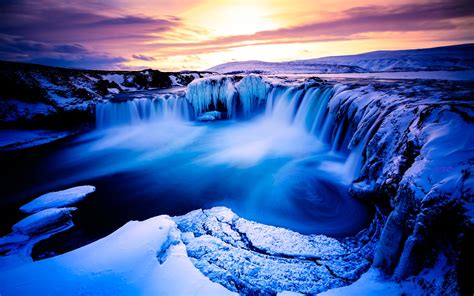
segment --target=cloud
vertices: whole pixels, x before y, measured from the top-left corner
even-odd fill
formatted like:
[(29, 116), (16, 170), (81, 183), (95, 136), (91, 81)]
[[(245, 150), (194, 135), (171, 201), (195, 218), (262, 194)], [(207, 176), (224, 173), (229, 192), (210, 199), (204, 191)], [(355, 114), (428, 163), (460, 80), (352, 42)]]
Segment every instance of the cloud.
[(113, 13), (113, 9), (107, 6), (100, 9), (100, 4), (86, 1), (81, 5), (74, 3), (68, 6), (57, 1), (43, 1), (20, 0), (16, 1), (5, 1), (0, 3), (0, 33), (22, 37), (29, 39), (47, 42), (77, 43), (92, 42), (99, 42), (103, 40), (113, 40), (132, 41), (149, 40), (152, 34), (162, 33), (181, 26), (179, 18), (170, 16), (161, 18), (139, 15), (125, 15), (118, 13)]
[[(206, 51), (217, 51), (246, 46), (268, 44), (322, 42), (355, 39), (361, 39), (365, 33), (439, 31), (443, 30), (452, 31), (452, 39), (459, 38), (456, 34), (466, 28), (470, 22), (464, 24), (453, 21), (462, 18), (474, 18), (474, 5), (468, 1), (445, 1), (406, 4), (389, 6), (383, 6), (373, 5), (353, 8), (343, 11), (338, 18), (332, 18), (322, 21), (273, 30), (262, 31), (252, 34), (244, 35), (226, 36), (200, 42), (176, 43), (157, 42), (149, 46), (159, 49), (165, 49), (161, 54), (172, 54), (172, 52), (185, 55), (202, 53)], [(440, 40), (447, 37), (440, 35)], [(170, 53), (165, 50), (171, 48)]]
[[(367, 5), (348, 9), (329, 15), (321, 20), (272, 30), (260, 31), (252, 34), (229, 36), (222, 36), (210, 39), (212, 33), (196, 26), (192, 26), (182, 19), (173, 15), (157, 16), (146, 10), (134, 9), (134, 5), (141, 7), (157, 6), (167, 8), (178, 4), (163, 0), (156, 1), (150, 5), (146, 0), (130, 2), (119, 0), (102, 1), (98, 0), (71, 0), (67, 1), (53, 0), (2, 0), (0, 4), (0, 59), (37, 62), (52, 65), (94, 68), (121, 68), (129, 60), (121, 56), (128, 56), (135, 65), (141, 61), (145, 64), (152, 62), (157, 63), (168, 57), (183, 57), (227, 51), (237, 48), (258, 45), (326, 42), (369, 39), (375, 39), (392, 32), (405, 33), (414, 32), (420, 36), (429, 36), (430, 41), (440, 41), (453, 40), (460, 42), (473, 40), (472, 25), (474, 21), (474, 7), (469, 0), (412, 1), (411, 3), (384, 5)], [(196, 4), (198, 0), (186, 0), (187, 5)], [(153, 56), (132, 53), (153, 53)], [(137, 10), (147, 14), (137, 14)]]
[(148, 56), (140, 54), (135, 54), (133, 55), (132, 56), (132, 57), (138, 60), (147, 61), (154, 61), (157, 60), (153, 57), (151, 56)]
[(117, 56), (113, 56), (104, 52), (118, 44), (127, 44), (131, 50), (140, 43), (152, 39), (158, 39), (157, 35), (181, 26), (179, 18), (170, 16), (159, 18), (142, 15), (125, 15), (102, 1), (79, 1), (73, 0), (67, 3), (53, 0), (36, 1), (30, 0), (5, 1), (0, 2), (0, 58), (9, 60), (35, 62), (58, 66), (89, 67), (117, 67), (127, 59)]
[(120, 68), (120, 64), (129, 60), (119, 56), (114, 56), (93, 51), (79, 44), (54, 44), (30, 40), (15, 36), (4, 35), (0, 35), (0, 59), (16, 61), (68, 67), (93, 69), (97, 68), (106, 69), (111, 69)]

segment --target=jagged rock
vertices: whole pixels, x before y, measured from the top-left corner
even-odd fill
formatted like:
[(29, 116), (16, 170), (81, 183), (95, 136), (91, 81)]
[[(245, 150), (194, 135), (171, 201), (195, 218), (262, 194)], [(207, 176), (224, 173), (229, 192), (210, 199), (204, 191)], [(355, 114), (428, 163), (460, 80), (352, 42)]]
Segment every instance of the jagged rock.
[(181, 237), (186, 246), (188, 255), (196, 267), (212, 280), (221, 284), (233, 291), (245, 294), (269, 295), (284, 291), (291, 291), (314, 294), (331, 288), (346, 285), (356, 279), (371, 266), (373, 249), (377, 240), (382, 222), (378, 216), (369, 228), (360, 232), (357, 236), (341, 240), (338, 240), (321, 235), (303, 235), (286, 229), (260, 224), (240, 218), (227, 208), (213, 208), (209, 210), (197, 210), (183, 216), (173, 218), (182, 233)]

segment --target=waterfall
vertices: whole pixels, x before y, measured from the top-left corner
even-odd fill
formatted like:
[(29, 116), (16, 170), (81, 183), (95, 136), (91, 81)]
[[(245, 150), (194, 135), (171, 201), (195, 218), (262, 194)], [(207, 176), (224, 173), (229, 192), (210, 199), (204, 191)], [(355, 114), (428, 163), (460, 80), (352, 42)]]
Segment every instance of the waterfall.
[(185, 97), (171, 94), (162, 94), (149, 98), (137, 98), (132, 100), (122, 101), (109, 101), (100, 103), (96, 105), (96, 124), (98, 128), (104, 128), (122, 125), (131, 125), (159, 120), (183, 120), (188, 121), (194, 119), (194, 111), (192, 107), (188, 102)]
[[(96, 108), (97, 127), (102, 128), (119, 125), (130, 125), (158, 120), (192, 120), (206, 112), (215, 111), (221, 112), (224, 118), (241, 119), (247, 119), (257, 115), (273, 121), (274, 123), (290, 125), (301, 129), (314, 136), (336, 153), (346, 154), (348, 158), (344, 167), (350, 176), (355, 177), (363, 161), (363, 152), (367, 141), (364, 136), (355, 134), (358, 129), (357, 124), (361, 120), (359, 112), (366, 105), (360, 104), (354, 108), (352, 102), (361, 98), (354, 98), (345, 86), (338, 85), (323, 84), (310, 79), (302, 83), (275, 83), (267, 78), (256, 75), (248, 75), (241, 79), (233, 76), (214, 76), (195, 80), (187, 86), (186, 95), (168, 94), (155, 95), (151, 98), (139, 98), (131, 100), (118, 102), (110, 101), (98, 104)], [(365, 134), (369, 133), (368, 129)]]

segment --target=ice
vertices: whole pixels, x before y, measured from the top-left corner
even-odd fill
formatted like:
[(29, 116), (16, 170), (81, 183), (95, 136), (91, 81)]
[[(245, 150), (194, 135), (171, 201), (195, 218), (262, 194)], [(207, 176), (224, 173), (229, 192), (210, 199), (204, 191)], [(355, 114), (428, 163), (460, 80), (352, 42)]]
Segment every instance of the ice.
[[(222, 104), (227, 110), (227, 116), (232, 119), (234, 112), (233, 114), (236, 92), (232, 78), (224, 76), (212, 76), (212, 77), (201, 79), (196, 79), (187, 86), (186, 97), (193, 106), (196, 113), (199, 115), (207, 111), (217, 110), (218, 104)], [(214, 109), (209, 109), (210, 105)]]
[(0, 251), (5, 256), (0, 256), (0, 269), (8, 269), (32, 260), (30, 256), (32, 250), (35, 244), (50, 237), (55, 234), (69, 229), (74, 226), (71, 214), (77, 208), (53, 208), (43, 210), (25, 218), (17, 223), (12, 228), (13, 232), (6, 236), (0, 238)]
[(60, 191), (47, 193), (35, 199), (29, 203), (22, 206), (20, 210), (26, 213), (33, 213), (49, 208), (56, 208), (68, 206), (77, 203), (96, 190), (94, 186), (87, 185), (83, 186), (79, 186)]
[(25, 218), (12, 226), (12, 230), (17, 233), (28, 235), (33, 235), (45, 232), (65, 222), (70, 221), (71, 217), (71, 212), (76, 210), (76, 208), (69, 207), (71, 208), (51, 208), (40, 211), (32, 215)]
[(236, 88), (239, 94), (239, 100), (243, 107), (243, 116), (248, 117), (255, 111), (259, 103), (265, 102), (271, 85), (260, 76), (254, 75), (248, 75), (236, 84)]
[(200, 116), (196, 119), (199, 121), (212, 121), (216, 120), (221, 119), (223, 118), (222, 113), (218, 111), (208, 111), (210, 112), (205, 112)]

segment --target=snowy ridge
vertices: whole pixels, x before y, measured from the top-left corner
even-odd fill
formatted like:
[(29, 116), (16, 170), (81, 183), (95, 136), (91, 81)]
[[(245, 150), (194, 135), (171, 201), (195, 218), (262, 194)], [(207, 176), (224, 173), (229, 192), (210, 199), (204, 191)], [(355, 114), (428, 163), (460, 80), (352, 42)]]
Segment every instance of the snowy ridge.
[(258, 73), (352, 73), (375, 72), (398, 72), (417, 71), (470, 70), (474, 69), (474, 44), (459, 45), (425, 49), (388, 51), (377, 51), (355, 55), (345, 56), (326, 57), (314, 59), (285, 62), (274, 62), (250, 61), (234, 62), (218, 65), (209, 69), (211, 71), (230, 74), (251, 72)]

